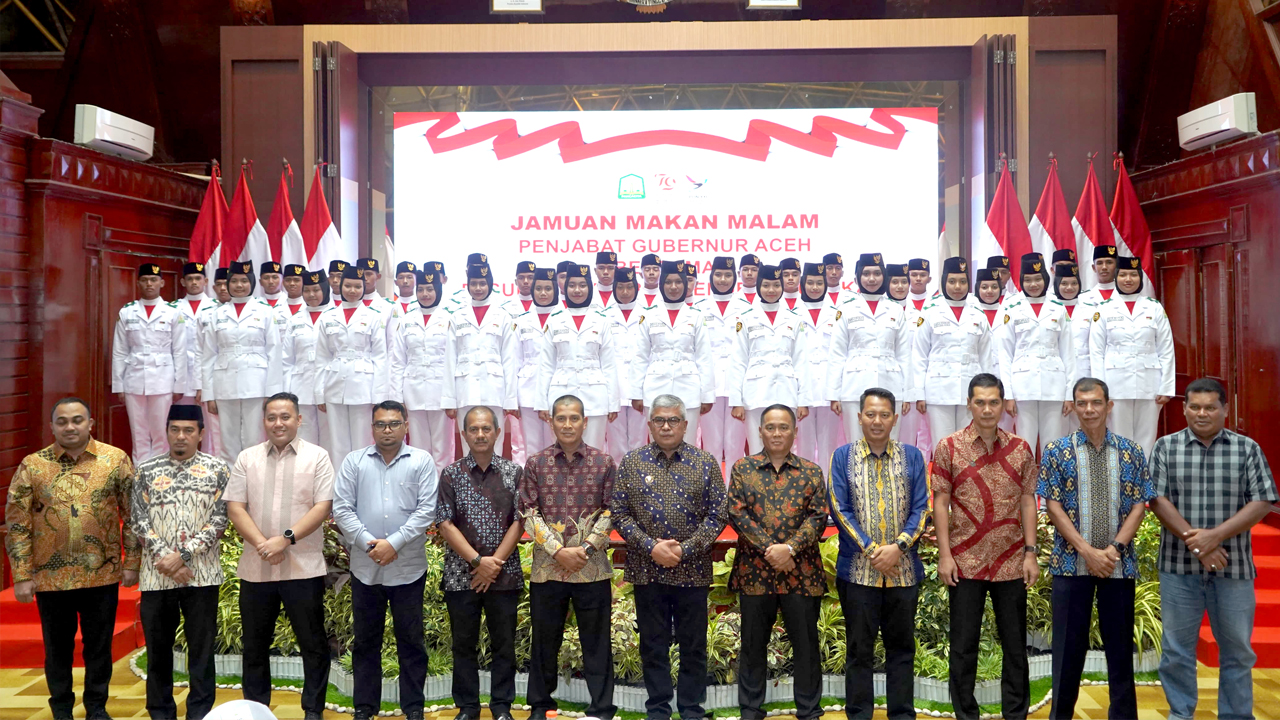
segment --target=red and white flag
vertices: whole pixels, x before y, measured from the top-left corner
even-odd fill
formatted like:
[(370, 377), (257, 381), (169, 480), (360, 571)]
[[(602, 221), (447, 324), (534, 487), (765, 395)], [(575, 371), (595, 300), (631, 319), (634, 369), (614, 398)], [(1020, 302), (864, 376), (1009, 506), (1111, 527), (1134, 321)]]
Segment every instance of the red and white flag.
[(986, 267), (986, 259), (991, 256), (1004, 255), (1010, 259), (1011, 281), (1020, 289), (1020, 266), (1022, 255), (1034, 251), (1026, 219), (1018, 201), (1006, 160), (1001, 160), (1001, 176), (986, 220), (974, 244), (971, 264), (976, 277), (977, 269)]
[[(218, 268), (219, 259), (228, 211), (228, 207), (220, 185), (221, 176), (219, 165), (214, 161), (211, 176), (193, 232), (190, 243), (188, 261), (204, 263), (207, 268)], [(206, 276), (212, 279), (213, 273), (208, 272)]]
[(1119, 254), (1140, 259), (1145, 277), (1143, 295), (1154, 296), (1154, 261), (1152, 237), (1131, 181), (1123, 162), (1123, 156), (1117, 152), (1113, 165), (1118, 173), (1116, 190), (1110, 215), (1110, 221), (1117, 234), (1117, 246)]
[(1097, 279), (1092, 267), (1094, 247), (1101, 245), (1119, 245), (1119, 236), (1111, 222), (1106, 210), (1105, 201), (1093, 167), (1092, 157), (1090, 157), (1087, 178), (1072, 223), (1075, 236), (1082, 292), (1097, 284)]
[(330, 262), (336, 259), (344, 259), (351, 263), (355, 259), (341, 257), (342, 240), (334, 223), (324, 196), (319, 165), (317, 165), (311, 188), (305, 205), (304, 214), (300, 228), (302, 236), (307, 268), (314, 270), (327, 270)]
[(1028, 225), (1034, 251), (1039, 252), (1044, 256), (1046, 263), (1052, 263), (1052, 254), (1057, 250), (1076, 249), (1076, 243), (1070, 215), (1067, 209), (1057, 172), (1057, 159), (1051, 157), (1048, 176), (1034, 215)]
[(305, 251), (302, 235), (292, 212), (288, 196), (289, 188), (294, 176), (291, 169), (286, 160), (266, 230), (272, 259), (284, 265), (293, 264), (306, 265)]
[(247, 185), (246, 174), (248, 165), (242, 165), (242, 171), (233, 196), (224, 233), (224, 240), (222, 257), (228, 264), (231, 260), (252, 261), (256, 275), (261, 263), (272, 259), (265, 229), (260, 222)]

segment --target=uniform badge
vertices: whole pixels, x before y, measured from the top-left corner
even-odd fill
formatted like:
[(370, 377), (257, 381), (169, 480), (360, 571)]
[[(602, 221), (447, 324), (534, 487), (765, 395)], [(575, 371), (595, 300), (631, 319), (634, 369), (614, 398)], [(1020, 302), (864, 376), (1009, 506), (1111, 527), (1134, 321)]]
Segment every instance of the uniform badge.
[(1011, 319), (1009, 315), (1005, 313), (1004, 319), (1004, 323), (1007, 324), (1009, 323)]
[(736, 323), (736, 332), (741, 332), (741, 331), (743, 327), (743, 323), (739, 321), (739, 322)]
[(837, 309), (837, 313), (835, 317), (835, 320), (840, 320), (842, 316), (842, 311), (838, 310)]
[(924, 324), (925, 320), (923, 316), (922, 316), (918, 318), (917, 323), (917, 327), (921, 326)]
[(1100, 312), (1095, 312), (1093, 316), (1092, 321), (1095, 322), (1099, 321), (1100, 317)]
[(644, 322), (645, 316), (641, 315), (639, 318), (638, 323), (636, 324), (641, 324)]

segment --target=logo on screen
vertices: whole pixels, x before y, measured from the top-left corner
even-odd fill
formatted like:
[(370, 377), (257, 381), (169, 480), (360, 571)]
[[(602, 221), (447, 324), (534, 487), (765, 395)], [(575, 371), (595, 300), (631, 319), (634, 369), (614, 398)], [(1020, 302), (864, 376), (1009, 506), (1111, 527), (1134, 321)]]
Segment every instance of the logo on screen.
[(645, 190), (644, 179), (637, 175), (631, 173), (620, 178), (618, 185), (618, 199), (643, 199), (646, 197)]

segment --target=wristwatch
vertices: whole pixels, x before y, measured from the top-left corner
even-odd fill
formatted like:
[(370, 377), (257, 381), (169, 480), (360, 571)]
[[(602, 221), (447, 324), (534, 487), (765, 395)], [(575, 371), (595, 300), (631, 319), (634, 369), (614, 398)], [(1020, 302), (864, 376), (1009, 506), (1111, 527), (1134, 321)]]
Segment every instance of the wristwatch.
[(471, 560), (470, 559), (470, 564), (472, 568), (478, 568), (480, 564), (481, 559), (482, 555), (478, 554)]
[(589, 560), (594, 557), (598, 550), (597, 550), (596, 546), (588, 544), (584, 548), (584, 552)]
[(189, 563), (192, 558), (192, 553), (188, 549), (184, 548), (180, 548), (178, 551), (180, 556), (184, 563)]
[(786, 546), (789, 552), (790, 556), (794, 558), (796, 554), (796, 551), (793, 545), (787, 544)]
[(1023, 549), (1024, 554), (1038, 554), (1038, 545), (1025, 545)]
[(896, 543), (900, 550), (904, 553), (908, 552), (909, 547), (908, 543), (902, 539), (898, 539)]
[(1118, 541), (1113, 541), (1110, 546), (1116, 549), (1118, 553), (1122, 554), (1126, 551), (1127, 547), (1126, 545)]
[(296, 545), (296, 538), (293, 529), (289, 528), (284, 531), (283, 537), (290, 541), (290, 545)]

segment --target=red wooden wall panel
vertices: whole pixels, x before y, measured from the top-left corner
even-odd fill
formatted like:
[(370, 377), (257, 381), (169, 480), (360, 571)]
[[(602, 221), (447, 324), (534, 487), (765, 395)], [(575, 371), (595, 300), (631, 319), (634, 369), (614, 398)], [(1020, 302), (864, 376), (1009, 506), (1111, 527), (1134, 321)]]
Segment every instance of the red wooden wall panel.
[[(1153, 170), (1133, 174), (1134, 184), (1153, 235), (1162, 296), (1174, 330), (1178, 367), (1178, 390), (1181, 394), (1189, 380), (1207, 375), (1223, 381), (1231, 398), (1231, 427), (1256, 439), (1273, 465), (1280, 461), (1280, 409), (1273, 400), (1280, 395), (1280, 287), (1280, 270), (1280, 160), (1280, 134), (1270, 133), (1198, 154)], [(1177, 401), (1165, 413), (1164, 421), (1169, 431), (1186, 426)]]

